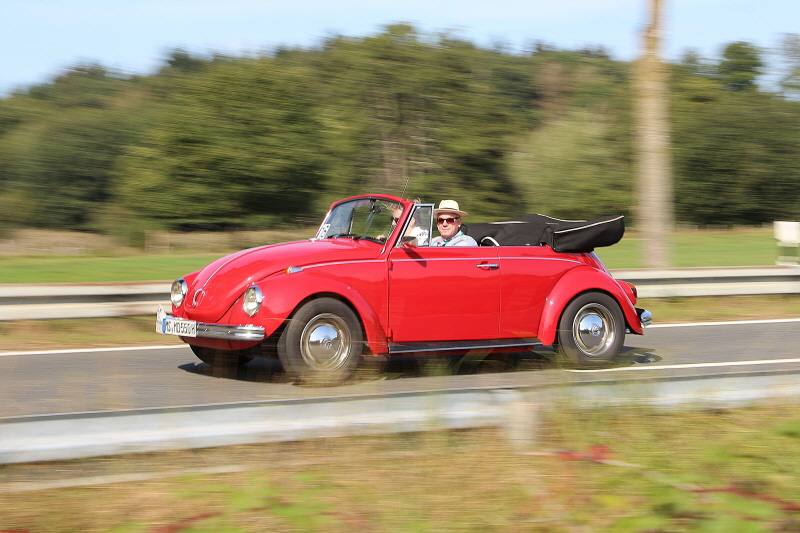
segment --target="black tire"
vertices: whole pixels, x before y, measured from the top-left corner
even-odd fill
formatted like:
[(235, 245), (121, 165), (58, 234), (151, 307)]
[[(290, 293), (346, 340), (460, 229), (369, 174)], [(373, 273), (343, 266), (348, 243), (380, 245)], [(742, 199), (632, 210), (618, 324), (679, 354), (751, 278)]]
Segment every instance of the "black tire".
[(579, 295), (566, 307), (559, 321), (556, 350), (574, 364), (580, 367), (589, 368), (608, 366), (621, 351), (624, 343), (626, 325), (622, 311), (614, 298), (602, 293), (590, 292)]
[(331, 298), (319, 298), (303, 305), (289, 321), (277, 344), (278, 357), (286, 373), (307, 382), (322, 384), (337, 384), (347, 379), (354, 371), (361, 360), (363, 349), (363, 336), (359, 319), (350, 307), (341, 301)]
[(191, 349), (198, 358), (205, 363), (214, 367), (227, 368), (237, 368), (242, 366), (249, 362), (251, 358), (247, 357), (242, 350), (238, 350), (230, 351), (190, 345)]

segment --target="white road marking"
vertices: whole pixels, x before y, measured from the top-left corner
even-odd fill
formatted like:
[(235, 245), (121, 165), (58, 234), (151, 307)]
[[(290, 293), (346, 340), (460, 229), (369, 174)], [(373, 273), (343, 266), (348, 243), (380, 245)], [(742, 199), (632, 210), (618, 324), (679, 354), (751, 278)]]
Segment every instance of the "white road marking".
[(647, 365), (623, 367), (618, 367), (598, 369), (566, 369), (566, 371), (578, 373), (595, 372), (606, 372), (625, 371), (673, 369), (699, 368), (716, 367), (745, 366), (776, 364), (787, 363), (800, 363), (800, 358), (795, 358), (791, 359), (752, 360), (729, 362), (718, 362), (696, 363), (669, 365)]
[(688, 327), (703, 326), (714, 326), (737, 325), (750, 325), (776, 323), (787, 323), (800, 322), (800, 318), (788, 318), (784, 319), (774, 319), (752, 320), (731, 321), (709, 322), (687, 323), (661, 324), (655, 324), (647, 327), (644, 329), (663, 328)]
[(158, 350), (169, 349), (188, 348), (187, 344), (179, 345), (145, 346), (106, 347), (104, 348), (92, 348), (57, 350), (25, 351), (18, 351), (0, 352), (0, 357), (9, 356), (32, 355), (53, 355), (64, 354), (89, 353), (126, 351), (149, 350)]

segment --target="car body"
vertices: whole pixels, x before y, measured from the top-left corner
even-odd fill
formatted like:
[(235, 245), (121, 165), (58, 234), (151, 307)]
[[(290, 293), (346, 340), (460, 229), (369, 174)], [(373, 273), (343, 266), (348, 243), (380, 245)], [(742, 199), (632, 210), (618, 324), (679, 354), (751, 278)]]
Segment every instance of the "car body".
[(173, 283), (171, 314), (159, 308), (156, 327), (159, 333), (177, 335), (207, 364), (230, 366), (245, 364), (253, 356), (278, 356), (286, 372), (299, 378), (341, 381), (351, 374), (363, 357), (416, 353), (466, 352), (472, 350), (518, 350), (539, 345), (553, 345), (572, 362), (583, 367), (605, 365), (614, 360), (622, 349), (625, 333), (641, 334), (651, 315), (634, 307), (637, 299), (634, 285), (614, 279), (593, 251), (558, 252), (549, 244), (452, 247), (430, 247), (434, 206), (378, 194), (351, 197), (333, 203), (313, 239), (247, 249), (219, 259)]

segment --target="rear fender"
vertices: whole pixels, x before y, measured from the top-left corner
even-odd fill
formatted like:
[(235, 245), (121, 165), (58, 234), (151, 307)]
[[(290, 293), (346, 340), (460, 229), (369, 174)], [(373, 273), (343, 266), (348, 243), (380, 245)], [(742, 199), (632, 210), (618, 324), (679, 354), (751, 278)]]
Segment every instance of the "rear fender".
[(617, 281), (606, 273), (587, 266), (574, 268), (561, 277), (547, 297), (540, 321), (538, 338), (545, 345), (551, 345), (556, 341), (559, 320), (565, 307), (577, 296), (585, 292), (597, 291), (606, 293), (615, 299), (620, 306), (626, 321), (628, 329), (633, 333), (642, 334), (642, 328), (637, 314), (632, 302)]

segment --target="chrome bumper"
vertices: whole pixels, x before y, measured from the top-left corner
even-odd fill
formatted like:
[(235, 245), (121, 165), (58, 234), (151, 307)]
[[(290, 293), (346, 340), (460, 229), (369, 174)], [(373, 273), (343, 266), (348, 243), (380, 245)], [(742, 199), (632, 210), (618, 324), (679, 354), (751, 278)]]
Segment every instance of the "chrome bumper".
[(645, 309), (639, 308), (635, 308), (641, 324), (644, 327), (650, 326), (652, 323), (652, 313)]
[(219, 324), (197, 323), (197, 337), (244, 341), (260, 341), (265, 338), (264, 327), (250, 325), (244, 326), (240, 326)]

